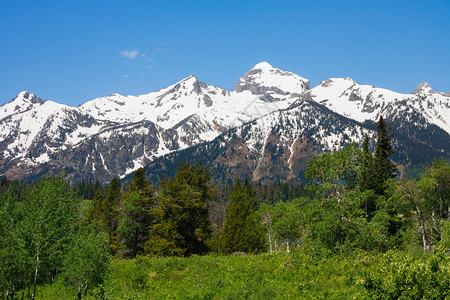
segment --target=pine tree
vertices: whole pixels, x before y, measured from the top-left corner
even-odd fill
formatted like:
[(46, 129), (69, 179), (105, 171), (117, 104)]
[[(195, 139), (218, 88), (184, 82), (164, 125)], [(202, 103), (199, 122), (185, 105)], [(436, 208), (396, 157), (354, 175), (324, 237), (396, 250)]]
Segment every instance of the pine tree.
[(360, 190), (363, 191), (368, 190), (372, 188), (372, 174), (373, 158), (371, 153), (369, 149), (369, 138), (366, 134), (363, 144), (362, 163), (361, 161), (359, 176), (359, 182)]
[(255, 212), (257, 205), (253, 190), (248, 182), (244, 187), (238, 179), (229, 198), (229, 203), (226, 209), (225, 221), (219, 239), (219, 251), (224, 254), (236, 252), (258, 252), (263, 251), (266, 247), (265, 232), (263, 226), (259, 221)]
[(359, 179), (358, 177), (360, 191), (364, 192), (363, 193), (361, 207), (366, 213), (366, 217), (371, 218), (376, 209), (375, 196), (373, 191), (374, 187), (373, 178), (373, 171), (374, 159), (369, 149), (369, 138), (367, 134), (363, 143), (363, 149), (360, 168), (359, 173)]
[(215, 192), (211, 187), (209, 183), (210, 179), (210, 173), (208, 169), (204, 169), (199, 165), (193, 166), (182, 164), (174, 177), (170, 180), (166, 179), (161, 182), (158, 192), (160, 196), (158, 214), (159, 222), (151, 227), (149, 240), (146, 244), (146, 251), (153, 254), (160, 255), (183, 255), (200, 254), (206, 252), (207, 248), (205, 242), (210, 237), (211, 231), (211, 227), (208, 216), (207, 202), (212, 200), (215, 196)]
[(377, 129), (377, 144), (376, 149), (374, 154), (374, 158), (372, 171), (372, 175), (373, 189), (377, 195), (385, 195), (386, 186), (386, 182), (388, 179), (392, 179), (397, 176), (395, 172), (397, 171), (395, 164), (391, 162), (389, 158), (394, 152), (391, 142), (393, 135), (389, 134), (390, 128), (388, 129), (386, 128), (386, 124), (382, 116), (380, 116), (379, 123)]
[(86, 222), (89, 224), (96, 224), (94, 225), (98, 230), (102, 230), (101, 221), (102, 223), (102, 214), (103, 198), (102, 191), (98, 190), (92, 200), (92, 205), (90, 209), (86, 218)]
[(101, 212), (101, 220), (103, 231), (109, 235), (108, 240), (112, 250), (115, 251), (117, 247), (117, 235), (116, 231), (118, 226), (118, 209), (120, 204), (121, 196), (121, 186), (120, 182), (118, 178), (113, 178), (109, 187), (105, 198), (103, 201)]
[(140, 168), (134, 172), (132, 181), (129, 186), (129, 190), (124, 196), (123, 206), (121, 212), (118, 231), (120, 234), (120, 239), (129, 257), (134, 257), (138, 254), (143, 253), (145, 241), (146, 242), (149, 236), (148, 231), (150, 226), (154, 223), (155, 217), (155, 205), (153, 196), (154, 192), (149, 182), (145, 180), (145, 172), (143, 168)]

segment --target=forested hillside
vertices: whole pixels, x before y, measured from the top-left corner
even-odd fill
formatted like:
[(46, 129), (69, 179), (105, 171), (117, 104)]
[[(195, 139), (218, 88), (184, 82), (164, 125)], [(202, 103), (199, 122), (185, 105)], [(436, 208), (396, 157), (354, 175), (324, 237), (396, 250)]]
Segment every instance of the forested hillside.
[(343, 150), (314, 156), (308, 164), (304, 185), (290, 185), (286, 183), (255, 183), (240, 177), (228, 184), (215, 184), (207, 166), (181, 164), (173, 177), (164, 179), (157, 185), (151, 185), (142, 168), (135, 171), (131, 181), (125, 184), (115, 177), (107, 187), (97, 182), (83, 182), (72, 185), (64, 179), (64, 174), (42, 177), (36, 182), (17, 182), (2, 178), (0, 186), (0, 289), (3, 299), (54, 299), (75, 298), (106, 299), (181, 298), (185, 299), (222, 298), (369, 298), (374, 299), (421, 298), (446, 299), (450, 290), (450, 164), (443, 159), (437, 160), (415, 179), (398, 179), (398, 170), (391, 157), (395, 151), (390, 130), (382, 117), (378, 123), (375, 149), (371, 152), (368, 138), (360, 145), (353, 143)]

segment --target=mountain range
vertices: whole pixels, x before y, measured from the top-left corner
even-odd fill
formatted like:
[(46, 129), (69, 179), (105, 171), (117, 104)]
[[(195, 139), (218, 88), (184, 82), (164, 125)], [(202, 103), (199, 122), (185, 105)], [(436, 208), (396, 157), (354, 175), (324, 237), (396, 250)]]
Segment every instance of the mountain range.
[(105, 183), (116, 177), (123, 178), (139, 167), (145, 167), (153, 181), (172, 174), (180, 162), (201, 161), (210, 167), (218, 180), (228, 180), (237, 177), (248, 177), (254, 180), (293, 180), (301, 178), (311, 155), (338, 150), (351, 142), (361, 142), (365, 135), (374, 137), (377, 121), (381, 114), (394, 131), (395, 161), (402, 167), (417, 164), (426, 164), (436, 157), (448, 158), (450, 139), (450, 95), (435, 91), (424, 81), (409, 95), (367, 85), (360, 85), (350, 78), (331, 78), (323, 81), (312, 89), (308, 79), (273, 67), (266, 62), (260, 62), (239, 79), (232, 92), (201, 82), (194, 76), (190, 76), (166, 88), (140, 96), (127, 96), (116, 94), (91, 100), (75, 108), (51, 101), (44, 101), (32, 93), (22, 92), (10, 102), (0, 106), (0, 176), (4, 175), (11, 179), (34, 179), (49, 172), (65, 172), (73, 181), (98, 179)]

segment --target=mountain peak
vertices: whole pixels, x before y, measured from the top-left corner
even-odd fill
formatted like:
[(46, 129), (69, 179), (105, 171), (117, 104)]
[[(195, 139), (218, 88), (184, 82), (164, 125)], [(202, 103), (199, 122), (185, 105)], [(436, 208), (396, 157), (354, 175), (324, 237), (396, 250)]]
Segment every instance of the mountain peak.
[(264, 62), (261, 62), (255, 65), (251, 70), (265, 70), (274, 69), (268, 62), (262, 61)]
[(250, 92), (256, 95), (261, 94), (265, 94), (267, 101), (271, 102), (280, 97), (278, 96), (284, 96), (292, 94), (301, 94), (311, 88), (309, 80), (292, 73), (275, 68), (265, 61), (257, 64), (242, 77), (238, 81), (234, 89), (235, 92), (251, 91)]
[(35, 95), (26, 91), (22, 91), (11, 101), (5, 104), (0, 106), (0, 120), (6, 117), (6, 116), (26, 111), (32, 108), (37, 104), (41, 104), (45, 102)]
[(190, 75), (186, 77), (179, 82), (184, 82), (192, 80), (194, 81), (198, 81), (197, 80), (196, 76), (192, 75)]
[(421, 82), (412, 93), (413, 94), (417, 94), (422, 92), (423, 93), (436, 93), (427, 82)]
[(19, 101), (20, 102), (28, 103), (33, 104), (41, 103), (45, 102), (34, 94), (26, 91), (21, 91), (13, 100), (13, 102)]

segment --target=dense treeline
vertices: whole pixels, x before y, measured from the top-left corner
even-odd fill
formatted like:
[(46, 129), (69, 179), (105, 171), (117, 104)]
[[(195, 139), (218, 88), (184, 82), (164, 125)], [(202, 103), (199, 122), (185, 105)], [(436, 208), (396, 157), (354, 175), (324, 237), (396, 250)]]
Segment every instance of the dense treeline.
[[(130, 183), (123, 186), (117, 177), (107, 186), (102, 186), (99, 182), (71, 185), (60, 176), (42, 177), (38, 183), (9, 182), (4, 176), (0, 183), (0, 290), (4, 298), (13, 299), (18, 291), (34, 300), (38, 286), (56, 281), (64, 282), (76, 287), (78, 298), (88, 295), (88, 289), (102, 283), (107, 272), (111, 257), (130, 259), (142, 256), (187, 256), (215, 253), (226, 255), (237, 253), (300, 253), (319, 259), (330, 259), (336, 254), (364, 251), (368, 253), (385, 253), (394, 249), (407, 252), (442, 253), (434, 257), (430, 277), (442, 272), (445, 278), (436, 286), (438, 295), (446, 295), (449, 287), (449, 275), (440, 266), (450, 252), (450, 167), (447, 161), (437, 160), (416, 180), (397, 180), (397, 167), (390, 159), (393, 152), (391, 137), (384, 120), (380, 117), (375, 151), (370, 153), (368, 136), (362, 145), (352, 144), (340, 152), (328, 153), (313, 157), (306, 172), (307, 185), (251, 183), (247, 180), (220, 185), (212, 184), (210, 171), (200, 165), (181, 165), (174, 177), (165, 179), (157, 186), (153, 186), (147, 180), (143, 169), (136, 170)], [(364, 287), (376, 298), (383, 298), (384, 293), (399, 293), (381, 278), (389, 275), (379, 273), (366, 277)]]

